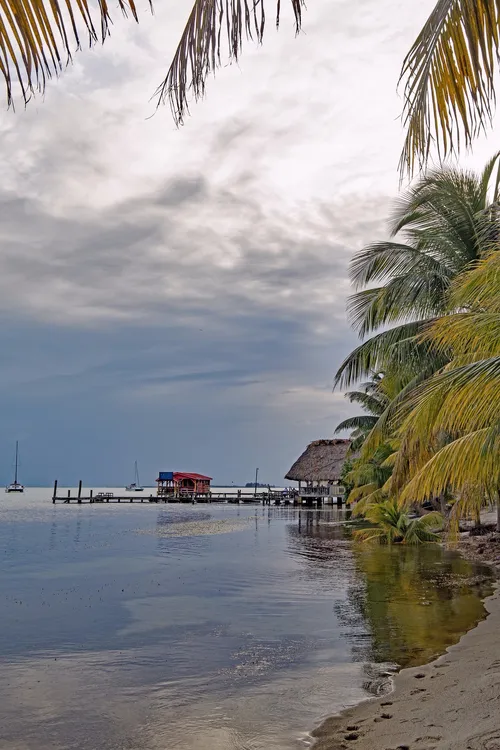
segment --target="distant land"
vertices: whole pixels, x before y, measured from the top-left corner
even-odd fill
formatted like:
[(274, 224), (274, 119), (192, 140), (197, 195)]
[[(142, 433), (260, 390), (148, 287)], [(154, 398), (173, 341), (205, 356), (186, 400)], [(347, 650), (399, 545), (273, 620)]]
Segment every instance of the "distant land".
[(246, 489), (247, 488), (255, 487), (256, 486), (260, 488), (275, 487), (275, 485), (270, 485), (262, 483), (257, 483), (257, 485), (253, 482), (248, 482), (244, 485)]

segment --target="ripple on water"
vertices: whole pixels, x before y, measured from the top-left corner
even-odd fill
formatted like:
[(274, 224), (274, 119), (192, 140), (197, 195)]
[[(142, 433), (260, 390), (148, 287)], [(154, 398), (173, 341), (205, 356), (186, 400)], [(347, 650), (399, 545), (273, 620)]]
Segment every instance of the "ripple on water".
[(205, 536), (230, 533), (243, 530), (248, 527), (249, 519), (243, 520), (204, 520), (172, 522), (164, 525), (160, 525), (153, 529), (136, 529), (136, 533), (161, 537), (182, 537)]

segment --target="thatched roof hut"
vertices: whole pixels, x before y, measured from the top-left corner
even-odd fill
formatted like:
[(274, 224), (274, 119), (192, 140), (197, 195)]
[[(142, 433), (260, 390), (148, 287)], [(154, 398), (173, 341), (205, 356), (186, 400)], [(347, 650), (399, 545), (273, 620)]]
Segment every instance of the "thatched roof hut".
[(308, 482), (317, 482), (338, 481), (351, 441), (347, 439), (325, 439), (311, 442), (303, 453), (293, 465), (287, 474), (285, 478), (290, 480)]

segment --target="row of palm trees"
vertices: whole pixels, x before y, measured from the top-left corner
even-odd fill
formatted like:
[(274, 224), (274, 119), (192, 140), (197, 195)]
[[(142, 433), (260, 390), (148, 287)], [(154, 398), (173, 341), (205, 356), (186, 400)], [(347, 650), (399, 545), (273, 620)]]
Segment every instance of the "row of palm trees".
[[(349, 391), (346, 397), (362, 406), (366, 414), (343, 421), (336, 430), (352, 429), (353, 451), (357, 452), (347, 479), (354, 485), (349, 498), (357, 503), (356, 510), (373, 521), (397, 517), (404, 528), (409, 508), (431, 507), (446, 515), (450, 528), (456, 528), (462, 516), (477, 518), (483, 504), (497, 504), (500, 531), (500, 251), (500, 217), (499, 212), (500, 154), (494, 156), (480, 175), (446, 167), (426, 174), (397, 202), (390, 222), (391, 240), (369, 245), (354, 256), (350, 269), (351, 280), (357, 291), (348, 301), (348, 313), (362, 343), (345, 359), (336, 375), (336, 386), (348, 387), (365, 380), (357, 390)], [(428, 532), (430, 519), (422, 522)], [(396, 536), (402, 542), (405, 533)]]

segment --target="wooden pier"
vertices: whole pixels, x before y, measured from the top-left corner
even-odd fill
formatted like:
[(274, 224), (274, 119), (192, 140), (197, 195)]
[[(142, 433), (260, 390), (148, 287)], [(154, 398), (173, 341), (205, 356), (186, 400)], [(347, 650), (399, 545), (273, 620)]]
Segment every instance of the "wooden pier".
[(284, 506), (321, 507), (323, 503), (313, 500), (305, 502), (298, 498), (296, 493), (285, 490), (260, 492), (250, 495), (237, 490), (233, 492), (222, 492), (212, 491), (208, 494), (198, 495), (193, 494), (177, 497), (159, 497), (154, 494), (139, 493), (118, 495), (111, 492), (104, 491), (95, 493), (91, 488), (87, 494), (83, 494), (82, 480), (79, 484), (75, 495), (69, 488), (66, 494), (58, 494), (58, 480), (54, 484), (52, 499), (52, 504), (134, 503), (179, 503), (184, 504), (215, 503), (243, 504)]

